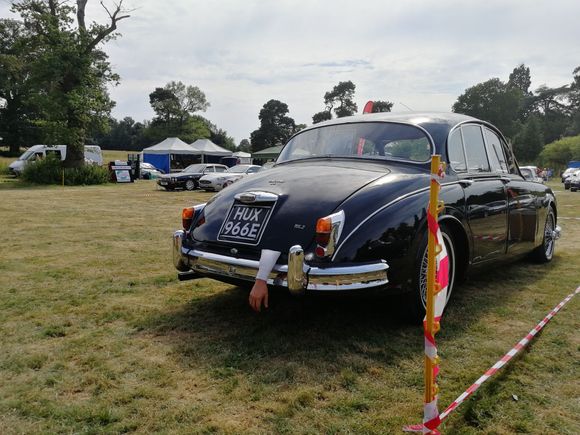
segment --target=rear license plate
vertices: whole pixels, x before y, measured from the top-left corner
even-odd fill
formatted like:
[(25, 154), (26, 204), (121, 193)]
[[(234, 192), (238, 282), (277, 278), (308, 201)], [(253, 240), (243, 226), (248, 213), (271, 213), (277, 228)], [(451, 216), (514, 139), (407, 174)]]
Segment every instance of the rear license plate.
[(223, 241), (228, 241), (254, 245), (258, 244), (264, 231), (272, 211), (272, 206), (258, 206), (239, 204), (234, 204), (230, 210), (221, 228), (218, 236), (218, 240)]

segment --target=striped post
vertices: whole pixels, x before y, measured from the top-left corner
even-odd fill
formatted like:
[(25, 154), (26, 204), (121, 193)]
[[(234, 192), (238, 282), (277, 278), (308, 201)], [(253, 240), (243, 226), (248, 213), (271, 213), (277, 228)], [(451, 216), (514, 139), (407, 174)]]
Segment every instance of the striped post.
[(427, 214), (428, 230), (428, 241), (427, 252), (428, 260), (426, 298), (426, 315), (424, 320), (425, 366), (424, 378), (425, 382), (424, 409), (423, 424), (405, 427), (404, 431), (420, 432), (427, 434), (439, 434), (437, 429), (440, 424), (440, 420), (437, 405), (438, 396), (437, 375), (439, 371), (439, 359), (434, 335), (440, 330), (440, 321), (447, 298), (448, 276), (448, 258), (438, 221), (438, 216), (443, 208), (443, 202), (439, 201), (440, 183), (444, 176), (445, 165), (441, 163), (440, 155), (433, 155), (431, 165), (430, 196)]

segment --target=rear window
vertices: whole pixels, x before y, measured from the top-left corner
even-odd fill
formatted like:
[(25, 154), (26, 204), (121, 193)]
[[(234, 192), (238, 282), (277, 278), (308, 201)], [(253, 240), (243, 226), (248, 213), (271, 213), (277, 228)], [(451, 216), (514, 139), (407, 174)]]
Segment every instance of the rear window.
[(417, 162), (426, 162), (430, 160), (432, 149), (427, 137), (421, 129), (413, 126), (402, 124), (378, 122), (369, 122), (367, 123), (354, 123), (324, 126), (300, 133), (289, 141), (278, 158), (277, 162), (320, 157), (335, 157), (368, 158), (383, 160), (399, 160)]

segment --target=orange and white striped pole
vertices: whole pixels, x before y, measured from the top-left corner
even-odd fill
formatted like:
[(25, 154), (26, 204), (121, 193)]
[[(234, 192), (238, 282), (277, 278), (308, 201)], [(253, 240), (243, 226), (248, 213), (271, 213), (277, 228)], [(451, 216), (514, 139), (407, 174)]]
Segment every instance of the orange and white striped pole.
[(425, 371), (424, 375), (425, 385), (423, 424), (404, 427), (405, 431), (421, 432), (425, 434), (438, 434), (437, 426), (441, 425), (437, 406), (438, 388), (436, 380), (439, 369), (439, 359), (434, 335), (440, 330), (440, 322), (447, 296), (448, 276), (448, 270), (449, 264), (446, 250), (438, 222), (438, 216), (444, 206), (443, 202), (439, 201), (440, 183), (444, 176), (445, 164), (441, 162), (440, 155), (433, 155), (431, 165), (430, 196), (427, 213), (428, 231), (428, 243), (427, 250), (428, 260), (426, 298), (426, 315), (424, 321), (425, 358)]

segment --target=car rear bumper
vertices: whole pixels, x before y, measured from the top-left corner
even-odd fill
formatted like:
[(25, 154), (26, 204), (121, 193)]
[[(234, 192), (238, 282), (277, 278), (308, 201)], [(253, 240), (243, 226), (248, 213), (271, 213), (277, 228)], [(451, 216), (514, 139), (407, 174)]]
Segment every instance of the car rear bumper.
[[(304, 259), (304, 251), (298, 244), (289, 249), (288, 264), (276, 264), (268, 279), (268, 284), (287, 288), (293, 294), (301, 294), (307, 291), (340, 291), (366, 289), (370, 289), (384, 286), (388, 283), (387, 272), (389, 268), (385, 261), (351, 265), (337, 265), (323, 268), (308, 265)], [(252, 282), (254, 281), (259, 267), (259, 261), (232, 257), (193, 249), (189, 249), (183, 246), (183, 240), (186, 234), (182, 229), (173, 234), (173, 261), (181, 280), (205, 277)]]

